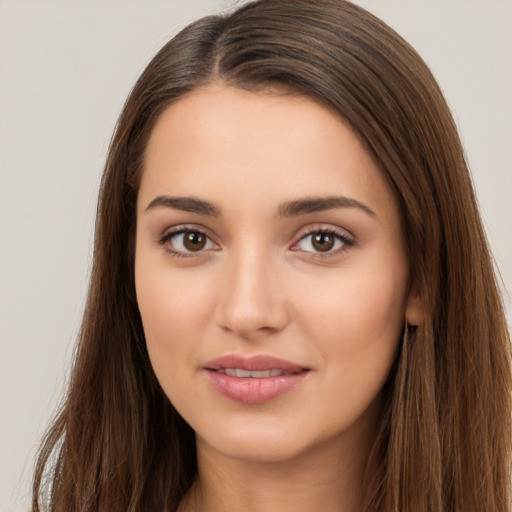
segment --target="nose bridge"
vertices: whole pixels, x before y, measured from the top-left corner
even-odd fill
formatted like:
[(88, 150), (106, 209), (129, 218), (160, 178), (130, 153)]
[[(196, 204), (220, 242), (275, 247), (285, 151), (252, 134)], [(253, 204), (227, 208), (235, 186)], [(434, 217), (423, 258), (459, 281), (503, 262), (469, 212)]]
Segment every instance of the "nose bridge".
[(278, 273), (277, 264), (271, 250), (262, 244), (247, 241), (247, 243), (240, 243), (230, 251), (226, 259), (223, 275), (223, 293), (218, 305), (217, 321), (221, 327), (244, 337), (251, 336), (264, 331), (276, 331), (282, 329), (286, 323), (287, 319), (283, 297), (276, 278)]

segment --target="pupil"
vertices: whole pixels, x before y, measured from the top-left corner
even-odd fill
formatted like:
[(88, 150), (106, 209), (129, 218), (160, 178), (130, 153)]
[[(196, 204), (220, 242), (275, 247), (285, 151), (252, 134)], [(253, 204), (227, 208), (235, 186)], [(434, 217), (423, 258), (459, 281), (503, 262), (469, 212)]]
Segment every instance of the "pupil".
[(206, 237), (200, 233), (196, 232), (187, 232), (184, 237), (184, 244), (187, 249), (193, 251), (197, 251), (203, 249), (206, 244)]
[(334, 245), (334, 236), (324, 233), (318, 233), (313, 236), (313, 245), (318, 251), (325, 252), (331, 250)]

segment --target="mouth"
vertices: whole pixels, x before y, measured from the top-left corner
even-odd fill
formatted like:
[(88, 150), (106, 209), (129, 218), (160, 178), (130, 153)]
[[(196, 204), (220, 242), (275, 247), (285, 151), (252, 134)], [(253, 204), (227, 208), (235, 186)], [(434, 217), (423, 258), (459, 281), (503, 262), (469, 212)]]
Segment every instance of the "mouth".
[(292, 390), (301, 384), (309, 373), (310, 369), (282, 359), (266, 355), (247, 357), (231, 354), (207, 363), (204, 368), (211, 384), (215, 390), (225, 397), (233, 401), (246, 404), (259, 404), (268, 402)]
[(283, 370), (275, 368), (257, 371), (252, 371), (239, 368), (228, 368), (224, 369), (212, 370), (232, 377), (245, 378), (253, 378), (257, 379), (273, 377), (278, 377), (284, 375), (291, 375), (293, 372), (287, 372)]
[[(261, 378), (273, 376), (278, 376), (282, 374), (292, 374), (309, 369), (303, 365), (270, 355), (262, 354), (250, 356), (245, 356), (237, 354), (228, 354), (206, 363), (205, 368), (209, 370), (225, 373), (231, 376)], [(259, 374), (262, 372), (269, 372), (269, 375), (265, 374)]]

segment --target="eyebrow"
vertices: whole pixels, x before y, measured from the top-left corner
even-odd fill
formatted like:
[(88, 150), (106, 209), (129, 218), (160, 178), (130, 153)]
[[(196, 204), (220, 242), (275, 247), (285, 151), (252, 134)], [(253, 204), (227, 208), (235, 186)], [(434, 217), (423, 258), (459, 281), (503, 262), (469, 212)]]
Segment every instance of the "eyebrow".
[(219, 208), (209, 202), (193, 197), (172, 197), (163, 195), (157, 197), (150, 202), (146, 209), (146, 211), (153, 209), (157, 207), (161, 207), (185, 211), (213, 217), (219, 217), (221, 213)]
[(376, 217), (376, 213), (363, 203), (357, 200), (343, 196), (334, 196), (330, 197), (316, 197), (287, 202), (281, 205), (278, 210), (278, 217), (291, 217), (338, 208), (356, 208), (361, 210), (372, 217)]
[[(293, 217), (338, 208), (357, 208), (372, 217), (376, 217), (376, 213), (363, 203), (357, 200), (343, 196), (331, 196), (329, 197), (314, 197), (291, 201), (281, 204), (278, 209), (277, 217), (281, 218), (286, 217)], [(173, 197), (162, 195), (153, 199), (146, 208), (146, 211), (159, 207), (174, 209), (212, 217), (221, 217), (221, 209), (212, 203), (204, 200), (192, 197)]]

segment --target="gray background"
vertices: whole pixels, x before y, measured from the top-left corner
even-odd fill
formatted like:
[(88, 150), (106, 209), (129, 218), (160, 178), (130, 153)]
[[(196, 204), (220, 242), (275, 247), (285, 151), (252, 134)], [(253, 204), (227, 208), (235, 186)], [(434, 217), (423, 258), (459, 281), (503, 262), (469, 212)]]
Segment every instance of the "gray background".
[[(64, 389), (85, 296), (90, 259), (96, 193), (112, 129), (123, 102), (134, 81), (149, 59), (171, 35), (197, 17), (237, 3), (220, 0), (133, 1), (93, 0), (0, 0), (0, 421), (0, 512), (19, 512), (29, 510), (28, 491), (36, 445)], [(507, 289), (512, 291), (512, 94), (512, 2), (508, 0), (367, 0), (358, 2), (385, 20), (414, 45), (433, 70), (445, 92), (461, 130), (469, 158), (488, 235)], [(510, 324), (510, 295), (505, 296)]]

